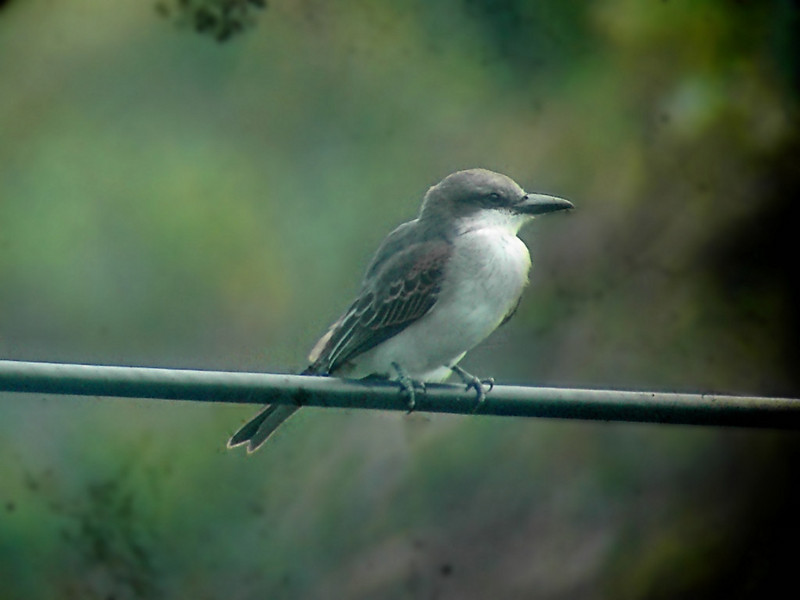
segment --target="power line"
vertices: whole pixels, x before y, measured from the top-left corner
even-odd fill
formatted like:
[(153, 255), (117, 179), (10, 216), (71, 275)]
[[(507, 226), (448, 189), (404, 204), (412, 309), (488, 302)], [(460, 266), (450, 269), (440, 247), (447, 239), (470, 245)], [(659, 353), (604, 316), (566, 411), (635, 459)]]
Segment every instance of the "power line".
[[(381, 381), (347, 380), (335, 378), (278, 374), (27, 362), (0, 360), (0, 391), (26, 393), (262, 404), (279, 403), (332, 408), (395, 410), (407, 411), (407, 398), (396, 383)], [(476, 411), (476, 393), (462, 385), (430, 384), (416, 393), (415, 411), (460, 414), (529, 417), (770, 428), (800, 430), (800, 399), (741, 396), (514, 386), (496, 385)]]

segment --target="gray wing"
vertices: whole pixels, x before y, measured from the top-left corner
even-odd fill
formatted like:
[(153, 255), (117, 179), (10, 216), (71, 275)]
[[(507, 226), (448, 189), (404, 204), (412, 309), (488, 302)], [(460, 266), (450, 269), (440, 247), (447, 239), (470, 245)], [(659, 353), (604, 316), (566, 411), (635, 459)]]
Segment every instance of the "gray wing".
[[(378, 250), (367, 271), (359, 296), (316, 345), (309, 358), (313, 363), (303, 374), (328, 374), (349, 360), (394, 335), (427, 313), (437, 301), (446, 264), (452, 247), (444, 238), (433, 236), (415, 226), (415, 221), (401, 226), (390, 235)], [(257, 450), (276, 429), (299, 408), (292, 405), (270, 405), (239, 429), (228, 442), (228, 448), (248, 444), (248, 453)]]
[(390, 237), (384, 247), (379, 250), (369, 268), (358, 297), (322, 338), (317, 344), (309, 357), (312, 363), (305, 373), (314, 374), (329, 374), (353, 358), (395, 335), (426, 314), (438, 300), (446, 263), (452, 250), (451, 244), (442, 238), (403, 244)]

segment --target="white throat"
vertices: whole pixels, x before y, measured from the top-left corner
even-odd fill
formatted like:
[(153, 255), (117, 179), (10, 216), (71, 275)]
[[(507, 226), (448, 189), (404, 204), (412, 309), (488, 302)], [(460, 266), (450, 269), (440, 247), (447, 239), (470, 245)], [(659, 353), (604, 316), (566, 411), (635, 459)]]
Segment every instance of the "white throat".
[(466, 233), (483, 229), (492, 230), (499, 230), (508, 235), (516, 236), (522, 226), (533, 218), (533, 216), (516, 213), (509, 211), (494, 209), (482, 210), (457, 220), (456, 229), (459, 235)]

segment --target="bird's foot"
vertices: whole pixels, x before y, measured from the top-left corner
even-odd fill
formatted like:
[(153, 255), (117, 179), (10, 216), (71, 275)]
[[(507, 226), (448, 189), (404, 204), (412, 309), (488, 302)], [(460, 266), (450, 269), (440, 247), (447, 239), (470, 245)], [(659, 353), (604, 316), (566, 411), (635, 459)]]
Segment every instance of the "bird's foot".
[(467, 390), (472, 389), (476, 390), (476, 404), (472, 412), (476, 413), (485, 401), (486, 395), (494, 388), (494, 378), (480, 379), (466, 371), (458, 365), (454, 365), (450, 367), (452, 371), (458, 375), (465, 384)]
[(424, 393), (425, 391), (425, 386), (424, 382), (412, 379), (399, 363), (393, 361), (391, 366), (395, 369), (397, 376), (397, 381), (401, 388), (401, 393), (407, 396), (407, 403), (408, 413), (414, 412), (416, 404), (416, 391), (418, 389)]

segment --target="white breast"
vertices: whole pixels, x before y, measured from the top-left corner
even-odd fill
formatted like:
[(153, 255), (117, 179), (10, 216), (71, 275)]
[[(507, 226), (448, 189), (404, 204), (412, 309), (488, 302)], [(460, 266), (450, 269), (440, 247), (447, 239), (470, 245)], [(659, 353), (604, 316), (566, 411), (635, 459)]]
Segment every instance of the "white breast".
[(449, 262), (439, 300), (429, 313), (400, 333), (353, 360), (353, 370), (348, 376), (359, 377), (374, 373), (384, 373), (390, 376), (395, 375), (391, 362), (397, 362), (415, 379), (426, 381), (441, 381), (450, 374), (449, 366), (458, 362), (466, 353), (489, 335), (515, 306), (526, 284), (531, 261), (527, 248), (522, 241), (505, 227), (493, 227), (467, 231), (455, 239), (453, 254)]
[(467, 350), (473, 347), (491, 333), (515, 306), (526, 284), (531, 263), (527, 248), (519, 238), (502, 228), (474, 230), (459, 237), (449, 266), (447, 281), (452, 283), (447, 289), (443, 289), (439, 304), (443, 313), (448, 316), (448, 325), (454, 338), (461, 340)]

